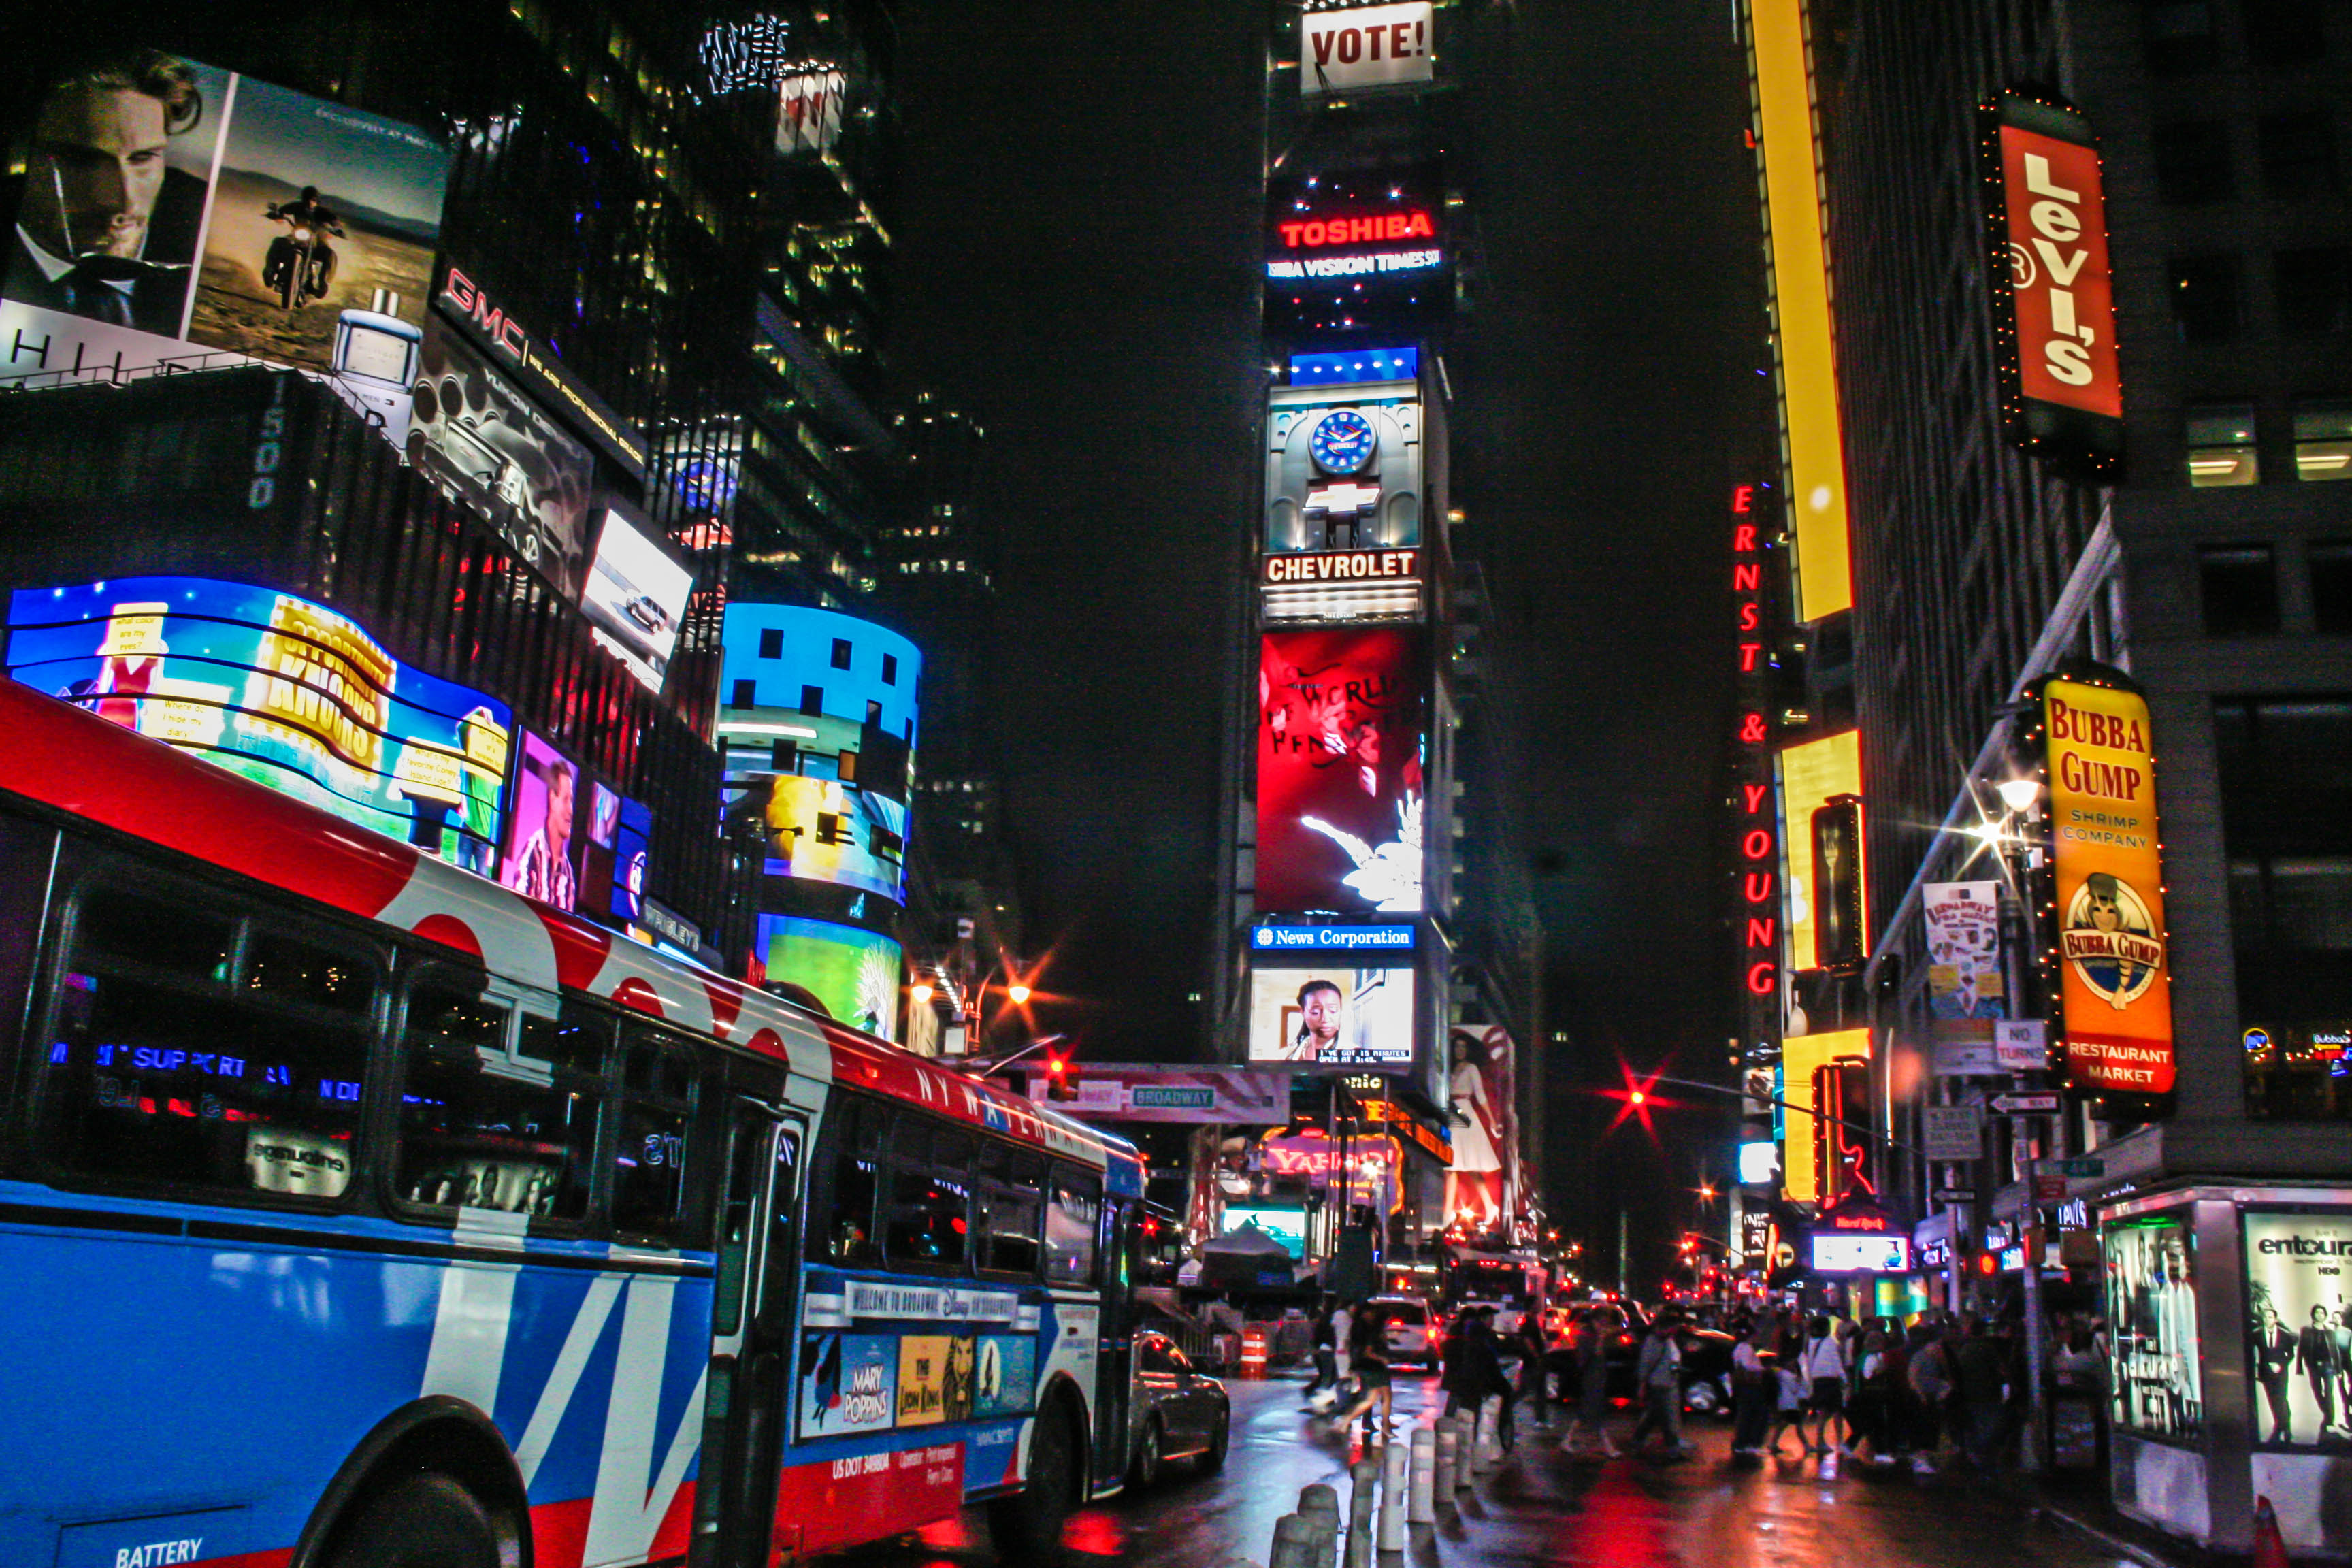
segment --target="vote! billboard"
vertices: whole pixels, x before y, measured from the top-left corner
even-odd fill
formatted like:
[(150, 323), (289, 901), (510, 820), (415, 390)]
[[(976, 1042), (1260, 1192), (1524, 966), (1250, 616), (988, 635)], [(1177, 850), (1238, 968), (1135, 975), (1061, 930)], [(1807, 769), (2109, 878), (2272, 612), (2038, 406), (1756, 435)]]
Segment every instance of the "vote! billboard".
[(2008, 306), (1995, 312), (2005, 417), (2011, 441), (2067, 470), (2102, 477), (2119, 469), (2124, 449), (2121, 394), (2100, 163), (2086, 120), (2058, 100), (2005, 92), (1981, 110), (1984, 172), (1993, 240), (1992, 278)]
[(2076, 1084), (2103, 1091), (2160, 1095), (2172, 1089), (2176, 1065), (2169, 994), (2161, 859), (2148, 708), (2136, 689), (2087, 678), (2049, 679), (2042, 690), (2049, 801), (2049, 837), (2054, 866), (2055, 951), (2066, 1064)]

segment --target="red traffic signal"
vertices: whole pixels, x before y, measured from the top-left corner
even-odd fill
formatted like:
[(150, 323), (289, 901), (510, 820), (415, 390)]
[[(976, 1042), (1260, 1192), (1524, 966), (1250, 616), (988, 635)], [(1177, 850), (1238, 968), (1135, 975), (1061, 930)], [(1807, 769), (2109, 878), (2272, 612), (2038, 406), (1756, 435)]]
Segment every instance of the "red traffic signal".
[(1050, 1100), (1066, 1102), (1076, 1100), (1076, 1095), (1070, 1080), (1068, 1058), (1050, 1054), (1047, 1058), (1048, 1097)]

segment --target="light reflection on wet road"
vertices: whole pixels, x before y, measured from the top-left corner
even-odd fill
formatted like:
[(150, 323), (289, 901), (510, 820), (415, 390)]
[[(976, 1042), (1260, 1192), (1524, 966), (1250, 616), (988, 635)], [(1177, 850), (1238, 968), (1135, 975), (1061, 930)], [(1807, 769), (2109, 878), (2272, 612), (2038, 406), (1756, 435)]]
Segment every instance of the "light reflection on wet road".
[[(1726, 1461), (1727, 1428), (1717, 1422), (1696, 1422), (1688, 1433), (1701, 1450), (1689, 1463), (1622, 1460), (1605, 1465), (1572, 1463), (1540, 1435), (1524, 1437), (1520, 1450), (1459, 1499), (1459, 1508), (1389, 1563), (1405, 1568), (2137, 1568), (2080, 1533), (2037, 1519), (2016, 1499), (1958, 1476), (1926, 1479), (1853, 1468), (1825, 1479), (1812, 1458), (1733, 1468)], [(1203, 1478), (1181, 1466), (1151, 1493), (1125, 1495), (1077, 1515), (1067, 1537), (1074, 1568), (1233, 1568), (1266, 1563), (1275, 1521), (1296, 1508), (1299, 1488), (1319, 1481), (1335, 1485), (1346, 1508), (1350, 1441), (1308, 1423), (1298, 1406), (1298, 1383), (1231, 1383), (1236, 1425), (1223, 1473)], [(977, 1518), (932, 1529), (918, 1540), (826, 1559), (824, 1568), (979, 1568), (994, 1562)], [(1441, 1402), (1433, 1380), (1401, 1379), (1396, 1394), (1400, 1427), (1432, 1416)]]

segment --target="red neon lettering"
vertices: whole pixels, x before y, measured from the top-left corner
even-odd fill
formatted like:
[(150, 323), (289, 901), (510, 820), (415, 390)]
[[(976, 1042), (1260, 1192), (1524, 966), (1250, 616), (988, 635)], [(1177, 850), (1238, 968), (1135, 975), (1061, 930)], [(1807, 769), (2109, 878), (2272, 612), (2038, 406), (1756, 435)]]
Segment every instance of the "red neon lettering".
[(1758, 658), (1760, 652), (1760, 643), (1744, 642), (1739, 645), (1741, 658), (1740, 668), (1743, 673), (1752, 672), (1756, 669)]
[(1760, 567), (1752, 562), (1735, 564), (1734, 587), (1736, 592), (1759, 592)]
[(1748, 902), (1761, 903), (1769, 901), (1772, 895), (1774, 875), (1769, 872), (1763, 873), (1749, 872), (1745, 875), (1743, 889)]
[(1299, 247), (1303, 231), (1307, 226), (1299, 222), (1282, 223), (1280, 229), (1285, 240), (1286, 247), (1295, 248)]
[(1770, 950), (1774, 945), (1774, 936), (1777, 921), (1775, 917), (1751, 918), (1747, 922), (1746, 946)]
[(1774, 967), (1769, 962), (1759, 962), (1751, 966), (1748, 973), (1747, 984), (1751, 993), (1759, 996), (1771, 994), (1775, 988)]
[(1742, 839), (1742, 854), (1749, 859), (1763, 859), (1770, 855), (1772, 848), (1772, 837), (1766, 828), (1759, 827), (1750, 830)]
[(1738, 629), (1744, 631), (1755, 631), (1760, 628), (1760, 613), (1758, 605), (1753, 601), (1741, 605)]
[(1751, 524), (1742, 524), (1736, 527), (1734, 545), (1735, 552), (1751, 552), (1757, 549), (1756, 528)]
[(1767, 739), (1765, 721), (1761, 713), (1749, 713), (1743, 718), (1739, 734), (1742, 742), (1751, 744), (1762, 744)]
[(1735, 514), (1748, 514), (1752, 510), (1753, 486), (1741, 485), (1735, 488), (1732, 510)]
[(1751, 815), (1758, 814), (1769, 787), (1764, 784), (1747, 783), (1742, 785), (1747, 811)]

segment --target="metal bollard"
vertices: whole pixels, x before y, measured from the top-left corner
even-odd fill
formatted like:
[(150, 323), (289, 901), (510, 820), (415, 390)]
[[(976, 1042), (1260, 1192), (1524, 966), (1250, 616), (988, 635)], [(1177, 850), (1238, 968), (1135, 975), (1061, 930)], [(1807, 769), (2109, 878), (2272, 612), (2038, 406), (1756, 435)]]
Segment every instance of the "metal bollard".
[(1435, 1482), (1433, 1490), (1440, 1504), (1451, 1505), (1455, 1489), (1458, 1468), (1458, 1432), (1451, 1417), (1439, 1420), (1435, 1427)]
[(1411, 1443), (1411, 1475), (1407, 1522), (1411, 1524), (1433, 1525), (1436, 1521), (1434, 1482), (1435, 1479), (1437, 1438), (1433, 1428), (1419, 1428), (1412, 1433)]
[(1349, 1470), (1352, 1483), (1347, 1534), (1347, 1568), (1372, 1568), (1373, 1536), (1379, 1468), (1376, 1462), (1366, 1459), (1358, 1461)]
[(1476, 1415), (1472, 1468), (1475, 1473), (1485, 1474), (1496, 1469), (1500, 1458), (1497, 1430), (1500, 1416), (1501, 1402), (1499, 1395), (1490, 1395), (1481, 1403)]
[(1301, 1489), (1297, 1512), (1316, 1526), (1316, 1538), (1313, 1548), (1316, 1568), (1338, 1568), (1337, 1558), (1340, 1527), (1339, 1509), (1335, 1489), (1317, 1482)]
[(1313, 1521), (1295, 1513), (1279, 1518), (1275, 1528), (1269, 1568), (1318, 1568), (1313, 1560), (1312, 1552), (1316, 1531)]
[(1402, 1552), (1407, 1542), (1405, 1514), (1409, 1484), (1410, 1450), (1405, 1443), (1391, 1441), (1384, 1448), (1377, 1543), (1381, 1552)]

